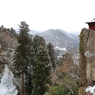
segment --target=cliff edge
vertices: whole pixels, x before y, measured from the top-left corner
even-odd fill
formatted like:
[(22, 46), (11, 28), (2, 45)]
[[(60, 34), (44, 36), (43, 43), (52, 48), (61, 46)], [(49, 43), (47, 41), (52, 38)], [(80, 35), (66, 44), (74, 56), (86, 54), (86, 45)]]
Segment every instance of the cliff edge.
[[(80, 87), (87, 87), (88, 85), (92, 86), (95, 85), (95, 31), (93, 30), (83, 28), (80, 34), (80, 43), (79, 47), (80, 57), (80, 63), (79, 61), (80, 69)], [(84, 93), (83, 95), (85, 95)]]

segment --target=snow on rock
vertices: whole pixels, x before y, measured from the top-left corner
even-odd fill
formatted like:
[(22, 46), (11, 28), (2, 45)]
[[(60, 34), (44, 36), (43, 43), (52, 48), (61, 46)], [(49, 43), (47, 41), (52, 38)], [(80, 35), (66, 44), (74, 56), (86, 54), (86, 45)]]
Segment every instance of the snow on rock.
[(17, 95), (18, 91), (17, 91), (16, 87), (13, 82), (14, 77), (12, 73), (9, 69), (7, 65), (5, 65), (5, 69), (3, 75), (1, 79), (0, 88), (0, 95)]
[(87, 57), (91, 57), (95, 56), (95, 51), (94, 53), (90, 53), (90, 51), (87, 51), (83, 54)]
[(88, 86), (85, 91), (86, 92), (89, 94), (87, 95), (92, 94), (90, 95), (95, 95), (95, 86), (91, 87), (92, 86)]

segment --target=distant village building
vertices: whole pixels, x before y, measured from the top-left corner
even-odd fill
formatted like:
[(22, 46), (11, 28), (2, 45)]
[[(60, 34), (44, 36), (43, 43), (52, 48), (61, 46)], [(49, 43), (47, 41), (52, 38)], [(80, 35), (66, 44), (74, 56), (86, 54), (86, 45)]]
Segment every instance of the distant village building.
[(85, 23), (88, 24), (89, 28), (90, 29), (95, 30), (95, 19), (92, 20)]
[(54, 48), (55, 53), (57, 56), (61, 56), (65, 54), (66, 54), (67, 51), (66, 48), (62, 48), (58, 46), (57, 46), (55, 47)]

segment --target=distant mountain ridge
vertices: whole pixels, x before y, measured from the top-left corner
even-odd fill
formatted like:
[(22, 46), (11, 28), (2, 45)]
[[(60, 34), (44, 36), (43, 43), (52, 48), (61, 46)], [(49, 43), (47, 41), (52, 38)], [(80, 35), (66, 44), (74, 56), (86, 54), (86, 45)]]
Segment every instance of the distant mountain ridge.
[[(73, 34), (72, 35), (68, 33), (63, 30), (57, 29), (49, 29), (49, 30), (39, 33), (40, 36), (43, 36), (47, 43), (51, 42), (54, 46), (54, 47), (57, 46), (64, 48), (68, 47), (69, 44), (73, 44), (77, 43), (77, 40), (75, 40), (79, 38)], [(72, 37), (77, 37), (75, 38)]]
[(59, 29), (59, 30), (71, 38), (78, 42), (79, 42), (79, 36), (74, 33), (68, 33), (65, 31), (61, 29)]

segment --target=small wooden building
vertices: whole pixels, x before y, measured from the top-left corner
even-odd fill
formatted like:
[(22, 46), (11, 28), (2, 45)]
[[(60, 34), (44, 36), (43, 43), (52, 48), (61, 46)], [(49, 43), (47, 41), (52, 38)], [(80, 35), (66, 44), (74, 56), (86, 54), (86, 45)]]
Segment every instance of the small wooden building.
[(95, 19), (87, 22), (85, 22), (89, 25), (89, 29), (95, 30)]

